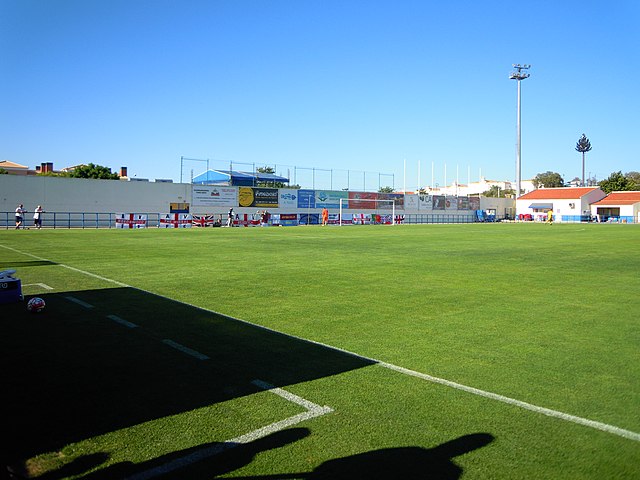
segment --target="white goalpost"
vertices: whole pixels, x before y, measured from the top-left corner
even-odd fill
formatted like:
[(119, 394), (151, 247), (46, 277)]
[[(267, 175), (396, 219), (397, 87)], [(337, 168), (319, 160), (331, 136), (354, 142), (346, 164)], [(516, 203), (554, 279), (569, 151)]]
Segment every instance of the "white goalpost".
[[(362, 210), (378, 212), (380, 210), (378, 206), (380, 204), (386, 205), (390, 205), (391, 215), (391, 220), (390, 224), (391, 226), (396, 224), (396, 207), (395, 209), (396, 199), (363, 199), (358, 201), (367, 204), (373, 204), (375, 208), (364, 208), (350, 209), (353, 210)], [(343, 226), (343, 215), (344, 209), (348, 208), (348, 201), (340, 197), (339, 214), (339, 226)]]

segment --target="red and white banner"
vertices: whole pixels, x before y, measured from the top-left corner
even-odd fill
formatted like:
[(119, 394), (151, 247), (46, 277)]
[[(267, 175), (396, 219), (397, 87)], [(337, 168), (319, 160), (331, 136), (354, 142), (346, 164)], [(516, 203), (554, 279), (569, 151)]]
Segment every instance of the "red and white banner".
[(194, 227), (213, 227), (215, 220), (213, 215), (192, 215), (192, 223)]
[(370, 214), (356, 213), (357, 214), (353, 214), (352, 223), (354, 224), (358, 224), (362, 225), (371, 223), (371, 216)]
[(160, 218), (159, 228), (191, 228), (192, 224), (192, 218), (191, 214), (185, 213), (173, 213), (171, 214), (166, 214)]
[(118, 213), (117, 213), (115, 218), (116, 224), (116, 228), (128, 229), (139, 228), (147, 228), (147, 214)]
[(250, 214), (236, 214), (233, 224), (235, 226), (244, 226), (242, 227), (256, 226), (260, 225), (260, 219), (256, 215)]

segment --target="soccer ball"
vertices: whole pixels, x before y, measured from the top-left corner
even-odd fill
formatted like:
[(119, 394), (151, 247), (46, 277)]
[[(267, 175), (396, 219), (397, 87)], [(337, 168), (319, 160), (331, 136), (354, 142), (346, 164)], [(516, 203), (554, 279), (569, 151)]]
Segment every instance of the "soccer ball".
[(29, 300), (27, 304), (27, 310), (32, 313), (38, 313), (42, 311), (45, 307), (45, 302), (42, 298), (38, 297), (34, 297)]

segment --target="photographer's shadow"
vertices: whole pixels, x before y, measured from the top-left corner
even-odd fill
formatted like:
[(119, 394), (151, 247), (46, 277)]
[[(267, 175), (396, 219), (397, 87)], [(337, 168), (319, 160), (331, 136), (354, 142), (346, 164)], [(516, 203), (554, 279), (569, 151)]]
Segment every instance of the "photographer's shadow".
[(327, 479), (365, 479), (369, 480), (382, 479), (400, 479), (404, 480), (421, 479), (455, 480), (461, 477), (464, 470), (453, 462), (453, 458), (468, 453), (485, 446), (492, 442), (495, 437), (486, 433), (477, 433), (460, 437), (429, 449), (418, 447), (401, 447), (376, 450), (328, 461), (318, 467), (305, 478), (312, 480)]

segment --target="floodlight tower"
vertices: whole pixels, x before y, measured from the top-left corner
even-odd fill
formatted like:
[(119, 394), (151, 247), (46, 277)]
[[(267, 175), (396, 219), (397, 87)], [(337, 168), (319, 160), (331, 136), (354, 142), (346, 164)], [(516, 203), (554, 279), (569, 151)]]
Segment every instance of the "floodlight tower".
[(521, 81), (529, 77), (531, 75), (522, 71), (528, 69), (532, 66), (528, 64), (523, 65), (517, 64), (513, 64), (513, 68), (517, 71), (511, 73), (509, 78), (512, 79), (517, 80), (517, 135), (516, 158), (516, 187), (515, 198), (517, 199), (521, 191)]

